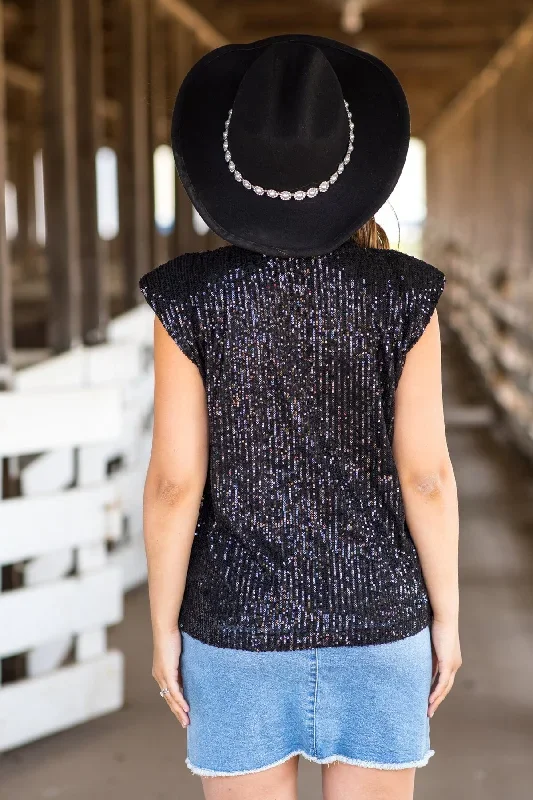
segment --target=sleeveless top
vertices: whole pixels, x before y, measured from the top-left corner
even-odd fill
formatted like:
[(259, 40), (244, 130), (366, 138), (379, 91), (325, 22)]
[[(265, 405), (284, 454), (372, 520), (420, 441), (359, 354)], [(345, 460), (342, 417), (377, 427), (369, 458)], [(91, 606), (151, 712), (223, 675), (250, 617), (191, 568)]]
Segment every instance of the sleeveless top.
[(436, 267), (398, 251), (361, 248), (350, 240), (329, 254), (315, 257), (271, 257), (230, 245), (212, 251), (184, 254), (142, 276), (138, 286), (172, 338), (199, 370), (205, 386), (209, 423), (209, 461), (178, 622), (179, 628), (204, 642), (219, 647), (259, 651), (386, 643), (413, 635), (431, 622), (432, 611), (416, 548), (407, 525), (398, 475), (393, 458), (394, 396), (407, 353), (421, 335), (445, 286), (445, 275)]

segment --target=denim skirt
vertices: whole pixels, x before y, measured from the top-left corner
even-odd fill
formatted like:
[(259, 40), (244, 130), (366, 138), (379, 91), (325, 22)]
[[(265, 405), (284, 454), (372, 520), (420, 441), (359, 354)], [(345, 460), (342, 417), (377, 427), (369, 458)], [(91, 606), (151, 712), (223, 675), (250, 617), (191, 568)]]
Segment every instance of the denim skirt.
[(430, 749), (428, 706), (432, 674), (431, 636), (429, 625), (419, 633), (391, 643), (353, 646), (322, 647), (292, 651), (259, 652), (217, 647), (204, 643), (182, 631), (181, 670), (184, 696), (190, 707), (187, 731), (187, 767), (195, 774), (206, 776), (242, 775), (276, 766), (297, 754), (320, 764), (336, 761), (379, 769), (396, 769), (424, 766), (435, 752)]

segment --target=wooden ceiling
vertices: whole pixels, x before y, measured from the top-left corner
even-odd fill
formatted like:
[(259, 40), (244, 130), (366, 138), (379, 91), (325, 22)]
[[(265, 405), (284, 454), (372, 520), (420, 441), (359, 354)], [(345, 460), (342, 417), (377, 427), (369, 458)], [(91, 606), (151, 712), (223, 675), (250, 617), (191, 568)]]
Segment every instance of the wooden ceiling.
[(344, 0), (193, 0), (192, 4), (230, 41), (245, 42), (273, 35), (291, 32), (308, 33), (336, 38), (371, 52), (385, 61), (396, 73), (407, 93), (411, 109), (413, 134), (422, 136), (438, 114), (484, 65), (503, 42), (533, 9), (533, 0), (361, 0), (363, 28), (357, 33), (348, 33), (342, 28)]
[[(383, 59), (397, 74), (407, 93), (411, 109), (413, 134), (421, 137), (439, 113), (484, 65), (503, 42), (533, 9), (533, 0), (359, 0), (362, 11), (362, 27), (356, 34), (343, 30), (344, 0), (190, 0), (189, 5), (197, 9), (228, 41), (245, 42), (287, 32), (310, 33), (339, 39), (373, 53)], [(21, 86), (28, 75), (39, 76), (44, 45), (39, 29), (39, 5), (44, 0), (4, 0), (5, 50), (12, 76), (21, 68)], [(103, 0), (105, 36), (106, 88), (109, 99), (113, 100), (118, 53), (116, 27), (118, 0)], [(162, 15), (164, 3), (159, 3)], [(157, 5), (161, 0), (150, 0)]]

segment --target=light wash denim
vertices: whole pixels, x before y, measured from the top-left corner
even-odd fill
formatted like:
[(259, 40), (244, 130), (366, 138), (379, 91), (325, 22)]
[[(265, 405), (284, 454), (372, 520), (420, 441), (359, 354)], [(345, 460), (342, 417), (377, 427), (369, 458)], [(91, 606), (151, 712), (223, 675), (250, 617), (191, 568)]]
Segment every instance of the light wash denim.
[(328, 763), (336, 760), (361, 766), (390, 769), (424, 766), (435, 752), (430, 749), (428, 706), (432, 672), (430, 627), (426, 627), (419, 633), (391, 643), (356, 646), (322, 647), (302, 650), (258, 652), (216, 647), (202, 642), (182, 631), (181, 667), (184, 695), (190, 707), (187, 735), (187, 766), (195, 774), (207, 776), (236, 775), (260, 771), (279, 764), (297, 753), (316, 763)]

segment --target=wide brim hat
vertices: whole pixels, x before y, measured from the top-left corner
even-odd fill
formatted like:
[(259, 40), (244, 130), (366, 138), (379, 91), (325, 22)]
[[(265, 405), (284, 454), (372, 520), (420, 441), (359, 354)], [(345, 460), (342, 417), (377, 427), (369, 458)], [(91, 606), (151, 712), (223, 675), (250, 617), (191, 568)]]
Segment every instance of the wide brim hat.
[(390, 68), (374, 55), (328, 38), (289, 33), (246, 44), (227, 44), (204, 55), (188, 72), (178, 92), (173, 112), (171, 138), (177, 172), (192, 203), (208, 226), (228, 243), (272, 256), (311, 256), (329, 253), (344, 242), (380, 209), (392, 192), (402, 172), (410, 141), (410, 118), (408, 104), (400, 83)]

